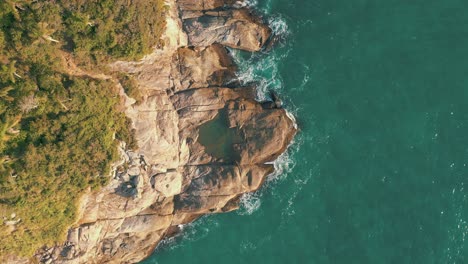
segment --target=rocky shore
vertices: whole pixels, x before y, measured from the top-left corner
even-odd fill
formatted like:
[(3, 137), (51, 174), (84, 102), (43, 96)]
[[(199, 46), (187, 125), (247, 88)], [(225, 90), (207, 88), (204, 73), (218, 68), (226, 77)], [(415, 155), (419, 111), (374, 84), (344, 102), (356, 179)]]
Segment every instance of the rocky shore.
[[(237, 0), (169, 0), (166, 32), (164, 36), (165, 46), (137, 62), (117, 62), (112, 65), (113, 71), (126, 73), (134, 76), (143, 99), (138, 102), (122, 93), (126, 114), (131, 119), (139, 149), (130, 152), (122, 145), (122, 162), (115, 172), (109, 185), (97, 192), (89, 192), (82, 198), (79, 221), (68, 232), (67, 240), (64, 244), (42, 249), (35, 256), (40, 263), (136, 263), (149, 256), (161, 240), (177, 232), (180, 225), (187, 224), (206, 214), (225, 212), (237, 209), (241, 194), (258, 190), (267, 175), (273, 172), (274, 168), (271, 162), (284, 152), (296, 133), (295, 124), (278, 104), (256, 102), (255, 97), (255, 87), (242, 87), (236, 79), (236, 67), (226, 47), (254, 52), (261, 50), (271, 37), (271, 30)], [(29, 261), (14, 261), (18, 263)]]

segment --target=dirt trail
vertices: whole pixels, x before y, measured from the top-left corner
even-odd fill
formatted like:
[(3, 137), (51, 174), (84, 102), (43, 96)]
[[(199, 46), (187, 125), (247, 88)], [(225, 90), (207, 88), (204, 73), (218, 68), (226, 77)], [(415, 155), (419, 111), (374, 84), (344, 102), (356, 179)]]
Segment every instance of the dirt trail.
[(64, 68), (65, 66), (64, 72), (72, 76), (81, 77), (88, 77), (94, 79), (104, 80), (108, 80), (110, 79), (114, 80), (114, 77), (100, 72), (96, 73), (94, 72), (86, 71), (80, 68), (74, 63), (72, 55), (64, 51), (60, 51), (63, 62)]

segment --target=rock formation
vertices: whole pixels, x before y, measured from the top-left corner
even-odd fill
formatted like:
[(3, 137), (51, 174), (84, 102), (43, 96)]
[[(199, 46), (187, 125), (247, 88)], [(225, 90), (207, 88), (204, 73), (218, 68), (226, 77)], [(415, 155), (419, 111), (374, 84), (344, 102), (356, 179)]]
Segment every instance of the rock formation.
[(67, 240), (63, 245), (41, 249), (36, 256), (41, 263), (136, 263), (149, 255), (161, 240), (177, 231), (179, 225), (190, 223), (204, 214), (232, 211), (237, 208), (241, 194), (258, 190), (267, 175), (274, 171), (272, 162), (287, 148), (296, 132), (295, 125), (284, 109), (263, 105), (255, 100), (255, 87), (240, 87), (236, 79), (236, 67), (225, 46), (254, 52), (260, 50), (270, 37), (271, 31), (261, 20), (232, 0), (180, 0), (168, 1), (169, 9), (164, 48), (156, 51), (138, 62), (118, 62), (111, 65), (114, 71), (125, 72), (135, 77), (143, 97), (143, 101), (137, 104), (122, 92), (127, 115), (132, 121), (138, 146), (134, 152), (122, 150), (122, 167), (126, 170), (117, 170), (108, 186), (96, 192), (89, 192), (82, 198), (79, 221), (69, 230)]

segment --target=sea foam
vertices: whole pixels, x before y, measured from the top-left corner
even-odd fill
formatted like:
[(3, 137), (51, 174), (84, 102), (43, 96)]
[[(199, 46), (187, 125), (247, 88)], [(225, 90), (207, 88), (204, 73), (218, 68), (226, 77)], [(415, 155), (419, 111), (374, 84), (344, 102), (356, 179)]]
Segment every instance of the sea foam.
[(212, 229), (216, 229), (219, 225), (217, 221), (207, 216), (203, 216), (196, 221), (186, 224), (178, 226), (180, 232), (173, 236), (168, 237), (163, 239), (158, 245), (155, 250), (155, 252), (175, 249), (184, 245), (180, 241), (186, 242), (197, 241), (204, 238), (209, 234)]
[(260, 198), (258, 194), (258, 193), (253, 192), (255, 193), (247, 193), (243, 195), (242, 196), (240, 202), (240, 209), (237, 214), (244, 215), (250, 215), (252, 214), (260, 208), (261, 202)]
[(247, 7), (252, 7), (258, 5), (258, 2), (255, 0), (241, 0), (237, 1), (234, 5), (234, 7), (238, 8)]
[[(289, 55), (289, 49), (283, 49), (281, 53), (272, 51), (265, 53), (256, 53), (247, 55), (243, 52), (235, 50), (231, 50), (236, 64), (239, 66), (238, 78), (241, 83), (246, 84), (255, 83), (257, 92), (256, 99), (259, 101), (269, 100), (269, 92), (273, 90), (281, 94), (283, 87), (283, 80), (279, 72), (279, 66), (282, 60)], [(290, 154), (296, 152), (298, 148), (290, 146), (287, 151), (281, 154), (275, 161), (271, 162), (275, 169), (273, 173), (269, 175), (263, 187), (257, 192), (245, 194), (241, 197), (239, 215), (250, 215), (257, 211), (261, 206), (261, 198), (264, 192), (275, 182), (284, 179), (291, 171), (295, 164)], [(272, 31), (273, 35), (280, 39), (287, 37), (290, 33), (286, 20), (280, 16), (273, 16), (268, 19), (268, 23)], [(288, 117), (293, 121), (297, 130), (297, 126), (294, 114), (297, 109), (288, 109), (292, 106), (286, 106)], [(295, 140), (291, 144), (296, 147)]]
[[(239, 66), (238, 79), (241, 83), (246, 84), (255, 83), (257, 90), (257, 100), (262, 101), (269, 99), (269, 91), (274, 90), (280, 92), (283, 86), (283, 80), (279, 73), (279, 64), (288, 56), (289, 48), (285, 50), (283, 48), (281, 53), (273, 51), (265, 53), (260, 52), (258, 53), (247, 54), (241, 51), (231, 49), (231, 50), (235, 63)], [(273, 35), (278, 36), (279, 38), (287, 36), (290, 32), (285, 19), (280, 16), (276, 16), (268, 18), (268, 23), (272, 29)]]

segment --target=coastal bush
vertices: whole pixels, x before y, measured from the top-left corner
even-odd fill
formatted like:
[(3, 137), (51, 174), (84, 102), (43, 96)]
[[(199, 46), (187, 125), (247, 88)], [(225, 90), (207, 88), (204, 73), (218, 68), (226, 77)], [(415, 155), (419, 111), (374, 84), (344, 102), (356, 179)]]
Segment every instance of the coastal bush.
[(136, 100), (136, 104), (138, 104), (142, 102), (143, 96), (138, 88), (136, 81), (133, 77), (133, 76), (125, 74), (121, 74), (118, 79), (122, 86), (126, 94), (130, 97)]
[[(131, 147), (134, 142), (127, 119), (121, 111), (119, 94), (114, 81), (95, 79), (86, 74), (76, 75), (66, 64), (65, 57), (70, 58), (81, 68), (90, 72), (103, 69), (103, 65), (116, 60), (132, 60), (140, 58), (150, 51), (153, 46), (162, 45), (160, 39), (164, 26), (164, 16), (165, 8), (162, 0), (17, 0), (0, 1), (0, 261), (7, 255), (31, 256), (39, 247), (60, 242), (64, 238), (67, 228), (76, 221), (78, 200), (85, 191), (97, 189), (107, 183), (112, 163), (118, 159), (118, 143), (125, 140)], [(125, 77), (124, 86), (131, 96), (139, 97), (137, 92), (130, 77)]]

